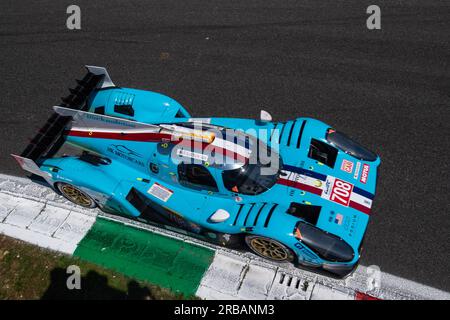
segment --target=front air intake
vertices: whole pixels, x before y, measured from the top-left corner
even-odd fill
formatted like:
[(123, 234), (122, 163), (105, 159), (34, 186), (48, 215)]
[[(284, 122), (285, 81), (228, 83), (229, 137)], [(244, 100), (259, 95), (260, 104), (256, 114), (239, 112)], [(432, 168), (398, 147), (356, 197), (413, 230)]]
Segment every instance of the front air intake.
[(289, 209), (288, 207), (287, 213), (294, 216), (304, 220), (305, 221), (314, 225), (316, 225), (320, 214), (321, 208), (321, 206), (309, 205), (293, 202), (291, 202)]
[(308, 157), (309, 157), (332, 168), (334, 168), (338, 152), (338, 149), (322, 141), (314, 139), (311, 139), (310, 148), (309, 147)]

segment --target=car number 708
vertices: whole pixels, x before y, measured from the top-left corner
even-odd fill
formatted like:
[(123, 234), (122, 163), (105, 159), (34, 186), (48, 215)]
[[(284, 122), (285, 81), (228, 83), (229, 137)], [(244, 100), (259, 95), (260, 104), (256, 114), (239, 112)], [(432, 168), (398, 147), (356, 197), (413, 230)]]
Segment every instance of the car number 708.
[(345, 206), (349, 206), (350, 197), (353, 189), (353, 185), (349, 183), (342, 180), (336, 178), (331, 192), (330, 199), (335, 202)]

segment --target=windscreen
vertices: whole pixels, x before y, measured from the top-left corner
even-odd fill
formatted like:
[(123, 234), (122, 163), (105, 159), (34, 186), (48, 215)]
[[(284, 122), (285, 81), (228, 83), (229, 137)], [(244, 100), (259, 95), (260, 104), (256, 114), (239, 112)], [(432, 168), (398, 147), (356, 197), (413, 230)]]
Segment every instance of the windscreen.
[(236, 169), (223, 171), (222, 175), (224, 186), (230, 191), (248, 195), (254, 195), (259, 194), (271, 188), (276, 182), (279, 175), (279, 171), (272, 175), (262, 174), (261, 170), (265, 167), (260, 164), (250, 164), (248, 163)]

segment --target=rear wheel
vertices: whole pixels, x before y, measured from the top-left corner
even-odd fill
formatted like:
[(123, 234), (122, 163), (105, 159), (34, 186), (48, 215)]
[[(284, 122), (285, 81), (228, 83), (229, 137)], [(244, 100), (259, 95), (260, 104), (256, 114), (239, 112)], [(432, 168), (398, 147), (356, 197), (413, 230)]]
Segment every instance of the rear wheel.
[(78, 188), (70, 184), (66, 183), (57, 183), (56, 186), (57, 188), (65, 198), (74, 203), (83, 207), (89, 208), (93, 208), (97, 206), (94, 200), (88, 195), (84, 192)]
[(273, 239), (261, 236), (251, 235), (246, 235), (245, 240), (250, 249), (258, 255), (262, 257), (273, 261), (282, 262), (292, 262), (294, 259), (294, 253), (287, 247), (283, 244)]

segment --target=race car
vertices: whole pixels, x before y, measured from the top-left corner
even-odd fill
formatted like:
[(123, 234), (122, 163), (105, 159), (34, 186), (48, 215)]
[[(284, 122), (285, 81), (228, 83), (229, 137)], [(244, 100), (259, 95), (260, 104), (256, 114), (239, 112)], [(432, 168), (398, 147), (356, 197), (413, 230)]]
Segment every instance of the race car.
[[(340, 278), (347, 276), (357, 267), (375, 193), (380, 157), (325, 123), (311, 118), (299, 118), (283, 122), (275, 122), (267, 111), (262, 110), (258, 119), (217, 118), (194, 118), (175, 100), (155, 92), (118, 87), (114, 84), (105, 68), (86, 65), (87, 73), (54, 110), (48, 121), (20, 155), (13, 155), (23, 169), (31, 173), (30, 178), (44, 180), (54, 190), (77, 205), (88, 208), (98, 208), (107, 213), (123, 216), (189, 235), (216, 244), (240, 250), (248, 248), (259, 256), (280, 263), (292, 263), (298, 267)], [(68, 145), (76, 147), (77, 152), (65, 153)]]

